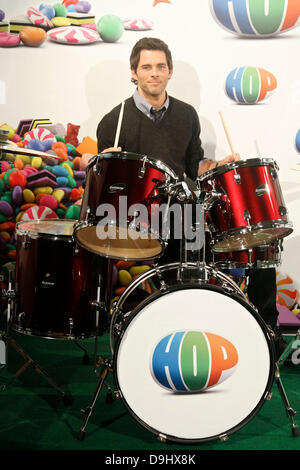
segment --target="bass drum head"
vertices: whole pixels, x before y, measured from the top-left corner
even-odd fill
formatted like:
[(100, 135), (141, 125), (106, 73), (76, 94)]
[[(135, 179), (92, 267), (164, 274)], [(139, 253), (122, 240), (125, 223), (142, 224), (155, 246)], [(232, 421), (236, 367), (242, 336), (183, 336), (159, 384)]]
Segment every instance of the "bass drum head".
[(124, 404), (139, 423), (162, 439), (180, 442), (195, 442), (212, 440), (231, 434), (243, 426), (256, 414), (263, 404), (273, 383), (274, 371), (274, 350), (267, 328), (254, 309), (236, 294), (226, 292), (219, 287), (207, 285), (185, 285), (172, 288), (165, 294), (155, 294), (140, 305), (132, 313), (117, 343), (114, 358), (114, 370), (116, 385)]

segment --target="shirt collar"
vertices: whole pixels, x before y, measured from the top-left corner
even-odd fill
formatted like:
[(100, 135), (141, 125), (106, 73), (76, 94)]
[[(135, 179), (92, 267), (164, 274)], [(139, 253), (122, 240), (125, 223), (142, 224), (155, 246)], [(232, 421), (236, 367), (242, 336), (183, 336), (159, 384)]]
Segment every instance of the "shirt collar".
[[(143, 98), (138, 91), (138, 89), (136, 89), (133, 95), (133, 97), (135, 104), (138, 109), (152, 119), (152, 115), (150, 113), (152, 106), (148, 101)], [(169, 105), (169, 97), (170, 96), (166, 95), (166, 100), (162, 107), (160, 109), (164, 106), (166, 111)]]

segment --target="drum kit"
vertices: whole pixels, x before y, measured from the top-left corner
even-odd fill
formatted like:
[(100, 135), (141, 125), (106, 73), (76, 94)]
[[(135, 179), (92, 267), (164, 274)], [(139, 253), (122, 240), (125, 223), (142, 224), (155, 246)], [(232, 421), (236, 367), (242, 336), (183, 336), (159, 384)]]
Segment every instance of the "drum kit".
[[(98, 383), (90, 405), (85, 411), (85, 420), (77, 439), (84, 439), (88, 422), (103, 386), (107, 386), (107, 375), (113, 373), (114, 393), (137, 422), (164, 442), (170, 441), (195, 443), (219, 439), (224, 440), (251, 420), (271, 396), (272, 385), (275, 379), (291, 424), (293, 437), (299, 434), (293, 418), (295, 412), (290, 406), (281, 381), (274, 351), (274, 334), (230, 274), (233, 268), (252, 269), (274, 267), (281, 262), (282, 239), (292, 232), (280, 187), (275, 160), (268, 159), (249, 159), (230, 163), (203, 174), (193, 188), (185, 181), (181, 181), (167, 165), (150, 157), (126, 152), (110, 152), (93, 156), (86, 170), (85, 188), (79, 219), (75, 221), (57, 219), (22, 221), (16, 227), (17, 253), (15, 284), (9, 286), (9, 328), (21, 333), (55, 339), (97, 338), (101, 334), (109, 332), (110, 358), (99, 358), (95, 368), (101, 367)], [(113, 264), (115, 260), (148, 261), (150, 268), (132, 281), (111, 307)], [(179, 228), (180, 250), (177, 262), (163, 264), (159, 261), (168, 250), (168, 244)], [(154, 287), (153, 292), (139, 300), (140, 287), (146, 280)], [(172, 212), (174, 225), (169, 224)]]

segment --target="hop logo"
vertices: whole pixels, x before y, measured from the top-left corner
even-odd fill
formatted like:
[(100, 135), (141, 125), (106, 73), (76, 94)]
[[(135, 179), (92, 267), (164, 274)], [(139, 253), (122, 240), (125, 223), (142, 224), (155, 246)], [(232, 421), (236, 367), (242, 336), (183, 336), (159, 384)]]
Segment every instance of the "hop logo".
[(296, 134), (295, 143), (296, 148), (299, 153), (300, 151), (300, 129), (299, 129)]
[(169, 390), (187, 392), (195, 392), (215, 386), (228, 378), (234, 371), (238, 363), (238, 354), (236, 349), (233, 344), (223, 337), (210, 333), (198, 331), (183, 331), (170, 334), (161, 339), (156, 346), (152, 355), (151, 366), (151, 372), (154, 379), (158, 384)]
[(210, 0), (210, 8), (215, 21), (229, 32), (243, 36), (270, 36), (287, 31), (299, 25), (300, 5), (298, 0)]
[(261, 68), (251, 67), (238, 67), (231, 71), (227, 77), (225, 87), (226, 94), (231, 99), (239, 103), (250, 104), (254, 104), (263, 100), (273, 92), (277, 86), (277, 80), (273, 74)]

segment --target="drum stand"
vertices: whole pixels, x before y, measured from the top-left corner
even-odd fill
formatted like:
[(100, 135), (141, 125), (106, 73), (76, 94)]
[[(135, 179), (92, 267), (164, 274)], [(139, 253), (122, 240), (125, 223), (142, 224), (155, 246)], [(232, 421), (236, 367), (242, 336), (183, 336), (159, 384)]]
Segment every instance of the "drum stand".
[(106, 401), (108, 403), (112, 403), (113, 399), (112, 391), (105, 381), (107, 377), (108, 373), (113, 371), (112, 359), (105, 358), (105, 359), (100, 357), (98, 361), (98, 366), (101, 366), (101, 370), (99, 376), (99, 380), (90, 405), (84, 410), (81, 411), (86, 414), (86, 418), (84, 424), (81, 428), (79, 432), (77, 437), (79, 440), (83, 440), (85, 438), (86, 428), (93, 411), (95, 404), (104, 384), (108, 387), (108, 393)]
[(276, 362), (275, 367), (275, 381), (277, 385), (280, 394), (286, 410), (287, 415), (289, 418), (291, 422), (291, 428), (293, 437), (298, 437), (299, 435), (299, 431), (298, 427), (295, 423), (294, 421), (294, 417), (297, 412), (292, 408), (291, 407), (284, 389), (280, 376), (279, 370), (279, 366), (278, 362)]
[(71, 402), (71, 400), (46, 371), (27, 354), (21, 346), (15, 341), (11, 337), (9, 333), (9, 326), (11, 310), (12, 310), (13, 300), (15, 297), (15, 292), (12, 288), (11, 275), (9, 278), (8, 289), (4, 295), (2, 292), (2, 296), (8, 298), (7, 317), (7, 323), (6, 332), (0, 332), (0, 338), (6, 345), (8, 344), (13, 347), (16, 351), (22, 358), (26, 360), (25, 364), (21, 367), (7, 383), (1, 386), (1, 390), (5, 391), (10, 384), (17, 378), (31, 365), (37, 373), (43, 375), (48, 382), (59, 392), (62, 397), (63, 401), (65, 405), (69, 405)]

